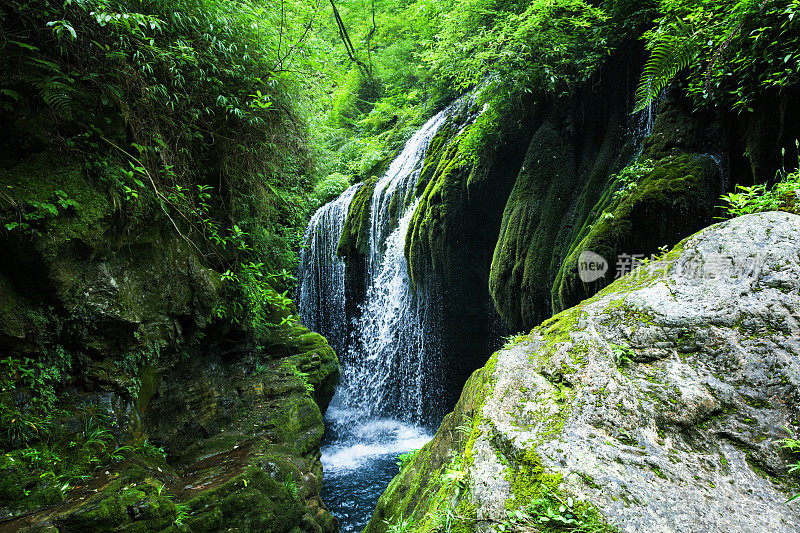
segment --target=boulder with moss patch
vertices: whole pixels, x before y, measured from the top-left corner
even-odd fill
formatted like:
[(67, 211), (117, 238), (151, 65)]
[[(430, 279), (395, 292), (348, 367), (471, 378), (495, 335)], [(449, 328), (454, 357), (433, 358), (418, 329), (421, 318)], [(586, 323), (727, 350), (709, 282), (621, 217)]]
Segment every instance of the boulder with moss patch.
[(462, 531), (491, 531), (495, 524), (507, 522), (555, 531), (559, 518), (578, 520), (604, 531), (672, 531), (785, 532), (800, 528), (800, 503), (786, 501), (800, 490), (798, 479), (790, 470), (799, 458), (783, 446), (784, 440), (800, 430), (800, 344), (800, 216), (773, 212), (737, 218), (708, 228), (688, 238), (661, 259), (644, 266), (508, 344), (471, 378), (455, 411), (446, 418), (433, 441), (424, 447), (393, 481), (382, 497), (366, 533), (387, 531), (390, 525), (410, 521), (409, 531), (431, 531), (448, 520)]

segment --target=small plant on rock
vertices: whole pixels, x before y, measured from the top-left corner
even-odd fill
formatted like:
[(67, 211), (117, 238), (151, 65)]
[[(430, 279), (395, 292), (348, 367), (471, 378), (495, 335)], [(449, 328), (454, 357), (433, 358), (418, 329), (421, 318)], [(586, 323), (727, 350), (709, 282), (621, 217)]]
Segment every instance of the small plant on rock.
[(612, 351), (615, 363), (620, 368), (627, 368), (634, 360), (635, 353), (631, 347), (626, 345), (611, 344), (610, 346)]
[(402, 454), (398, 457), (397, 464), (399, 470), (404, 469), (416, 456), (419, 450), (412, 450)]
[[(788, 451), (794, 455), (795, 459), (800, 455), (800, 440), (793, 434), (790, 438), (782, 439), (780, 442), (783, 449)], [(800, 471), (800, 460), (797, 460), (789, 469), (788, 473), (797, 475)], [(800, 492), (791, 497), (786, 503), (793, 501), (800, 498)]]
[(409, 533), (413, 530), (414, 522), (414, 512), (412, 515), (406, 518), (401, 515), (398, 518), (397, 516), (393, 517), (392, 522), (386, 522), (388, 526), (387, 533)]
[[(800, 171), (789, 173), (779, 170), (778, 175), (779, 181), (770, 188), (763, 184), (748, 186), (736, 185), (735, 191), (722, 196), (723, 205), (718, 206), (724, 210), (727, 216), (722, 218), (729, 218), (767, 211), (780, 210), (796, 213), (800, 213)], [(798, 148), (798, 166), (800, 166), (800, 141), (795, 141)]]

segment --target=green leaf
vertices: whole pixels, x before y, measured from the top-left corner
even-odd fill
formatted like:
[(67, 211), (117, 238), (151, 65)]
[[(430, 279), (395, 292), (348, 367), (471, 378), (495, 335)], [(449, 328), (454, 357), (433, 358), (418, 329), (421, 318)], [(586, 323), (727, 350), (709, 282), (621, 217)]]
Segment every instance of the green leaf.
[(32, 51), (39, 51), (38, 47), (35, 46), (30, 44), (17, 41), (13, 40), (6, 41), (10, 44), (12, 44), (24, 49)]
[(0, 89), (0, 93), (5, 95), (11, 98), (16, 101), (19, 101), (20, 96), (17, 92), (10, 89)]
[(632, 113), (639, 112), (651, 105), (661, 92), (675, 77), (679, 72), (687, 67), (697, 58), (699, 52), (698, 33), (687, 35), (685, 31), (679, 30), (677, 35), (667, 35), (654, 47), (646, 64), (636, 92), (636, 103)]

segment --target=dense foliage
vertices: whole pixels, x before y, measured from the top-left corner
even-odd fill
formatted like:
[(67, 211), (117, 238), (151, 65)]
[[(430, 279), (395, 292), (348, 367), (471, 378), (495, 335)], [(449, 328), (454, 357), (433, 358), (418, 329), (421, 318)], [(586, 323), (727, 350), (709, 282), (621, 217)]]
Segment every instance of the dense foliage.
[[(589, 80), (619, 45), (642, 39), (651, 53), (638, 98), (642, 108), (673, 80), (685, 86), (698, 105), (716, 105), (744, 112), (763, 91), (779, 92), (798, 81), (800, 33), (797, 0), (654, 0), (649, 2), (562, 0), (474, 0), (338, 1), (336, 19), (326, 3), (290, 0), (274, 4), (222, 0), (46, 1), (4, 3), (0, 16), (3, 56), (0, 101), (5, 118), (21, 108), (45, 108), (60, 121), (60, 143), (86, 160), (88, 171), (115, 188), (124, 199), (122, 210), (133, 218), (160, 211), (232, 281), (294, 269), (305, 216), (354, 182), (379, 173), (404, 141), (434, 110), (474, 87), (488, 87), (478, 101), (488, 109), (471, 136), (491, 139), (499, 116), (528, 92), (551, 98), (567, 97), (579, 84)], [(7, 220), (9, 229), (26, 229), (29, 221), (20, 214)], [(347, 31), (352, 50), (343, 47), (340, 22)]]
[[(797, 83), (800, 70), (800, 14), (797, 0), (727, 0), (719, 3), (702, 0), (674, 0), (585, 2), (581, 0), (473, 0), (438, 2), (419, 0), (397, 3), (373, 2), (378, 28), (366, 46), (366, 37), (372, 33), (370, 4), (346, 0), (338, 2), (344, 19), (352, 24), (353, 41), (361, 44), (361, 53), (374, 63), (373, 79), (365, 80), (355, 67), (328, 74), (335, 88), (326, 123), (321, 128), (329, 168), (358, 178), (374, 174), (421, 120), (460, 94), (482, 84), (490, 84), (488, 103), (496, 108), (494, 116), (515, 105), (521, 94), (531, 92), (550, 98), (568, 96), (579, 83), (587, 81), (619, 46), (640, 40), (651, 55), (634, 110), (646, 107), (671, 82), (685, 87), (697, 105), (741, 112), (746, 111), (766, 92), (775, 96)], [(348, 65), (347, 57), (341, 56), (339, 65)], [(481, 135), (492, 134), (491, 128), (485, 128)]]
[[(9, 181), (2, 183), (0, 215), (2, 245), (12, 242), (21, 248), (40, 239), (69, 239), (71, 235), (54, 235), (57, 220), (94, 224), (104, 219), (120, 236), (162, 226), (179, 235), (205, 265), (221, 273), (222, 294), (214, 313), (260, 338), (273, 323), (268, 309), (289, 307), (292, 301), (271, 289), (290, 286), (305, 222), (307, 195), (314, 189), (307, 123), (308, 101), (298, 72), (305, 65), (309, 32), (318, 10), (304, 2), (285, 2), (280, 6), (222, 0), (69, 0), (24, 2), (0, 1), (0, 164)], [(0, 501), (25, 501), (27, 506), (48, 505), (61, 500), (65, 491), (93, 475), (97, 466), (134, 456), (163, 461), (161, 454), (140, 439), (133, 446), (120, 446), (100, 408), (65, 405), (61, 389), (84, 370), (82, 349), (64, 349), (69, 332), (90, 327), (90, 317), (77, 313), (66, 321), (47, 305), (30, 312), (29, 320), (43, 325), (47, 338), (29, 340), (41, 344), (35, 358), (4, 352), (0, 377), (0, 446), (6, 452), (1, 467), (11, 473), (0, 482)], [(53, 177), (15, 173), (16, 164), (43, 152), (50, 168), (78, 168), (80, 175), (53, 192), (49, 187)], [(145, 354), (131, 349), (113, 363), (131, 378), (130, 398), (137, 399), (140, 370), (157, 358), (160, 345), (154, 344)], [(77, 418), (83, 421), (80, 429), (64, 432), (64, 424)]]
[[(750, 186), (737, 185), (735, 191), (722, 195), (723, 208), (728, 216), (732, 217), (767, 211), (779, 210), (800, 214), (800, 171), (788, 172), (783, 168), (778, 174), (776, 183), (769, 187), (765, 184), (758, 184)], [(796, 141), (795, 145), (798, 151), (796, 168), (800, 168), (800, 142)]]
[[(298, 78), (306, 59), (309, 33), (318, 9), (301, 1), (268, 7), (258, 2), (230, 2), (226, 0), (132, 1), (68, 0), (64, 3), (44, 1), (4, 3), (0, 12), (1, 62), (0, 104), (5, 121), (32, 112), (38, 121), (53, 120), (56, 128), (51, 140), (72, 157), (82, 158), (89, 176), (121, 198), (120, 214), (134, 222), (162, 215), (229, 282), (231, 295), (218, 314), (257, 322), (265, 289), (259, 285), (269, 273), (275, 285), (286, 285), (295, 266), (307, 210), (306, 197), (313, 185), (306, 117), (308, 102)], [(6, 230), (31, 231), (31, 206), (20, 206), (4, 201)]]
[[(501, 108), (512, 106), (523, 93), (569, 94), (570, 90), (593, 74), (611, 50), (616, 19), (618, 7), (636, 21), (641, 8), (612, 6), (610, 10), (580, 0), (523, 2), (499, 0), (477, 0), (441, 2), (419, 0), (397, 4), (375, 1), (377, 30), (370, 40), (369, 57), (374, 66), (372, 79), (367, 79), (353, 66), (345, 75), (331, 76), (336, 89), (329, 112), (323, 142), (336, 166), (331, 169), (359, 178), (377, 173), (399, 146), (426, 117), (461, 94), (478, 86), (491, 87), (489, 99)], [(353, 20), (363, 32), (354, 32), (362, 43), (372, 29), (365, 23), (372, 14), (369, 10), (359, 9), (360, 3), (345, 1), (339, 3), (346, 19)]]
[(652, 54), (639, 91), (639, 107), (645, 105), (683, 69), (688, 69), (686, 76), (687, 89), (698, 105), (712, 105), (741, 112), (752, 109), (752, 105), (766, 92), (774, 97), (797, 82), (800, 72), (800, 3), (795, 0), (748, 0), (717, 2), (702, 0), (661, 0), (659, 7), (659, 15), (652, 29), (644, 35)]

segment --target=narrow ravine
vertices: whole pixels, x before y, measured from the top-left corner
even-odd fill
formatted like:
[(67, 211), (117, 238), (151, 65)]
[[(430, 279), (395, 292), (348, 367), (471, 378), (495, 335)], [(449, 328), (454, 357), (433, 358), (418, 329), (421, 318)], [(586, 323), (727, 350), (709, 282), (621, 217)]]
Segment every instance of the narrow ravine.
[[(416, 205), (412, 193), (420, 173), (428, 144), (453, 111), (449, 108), (430, 119), (407, 143), (381, 179), (376, 183), (371, 202), (369, 245), (366, 273), (367, 292), (354, 323), (348, 328), (346, 313), (345, 264), (337, 255), (337, 248), (349, 207), (360, 185), (352, 186), (336, 200), (320, 208), (310, 221), (306, 234), (306, 247), (301, 260), (300, 314), (305, 324), (326, 336), (338, 352), (342, 367), (342, 380), (325, 417), (326, 433), (322, 450), (324, 473), (323, 499), (339, 521), (342, 532), (360, 531), (367, 523), (378, 498), (397, 471), (397, 459), (401, 454), (422, 447), (432, 436), (432, 430), (440, 421), (430, 413), (441, 411), (435, 383), (427, 379), (436, 363), (437, 339), (428, 324), (430, 310), (425, 295), (411, 291), (403, 249), (407, 229)], [(391, 214), (398, 205), (403, 212), (398, 222)]]
[[(426, 287), (411, 288), (404, 248), (409, 225), (419, 202), (415, 190), (429, 144), (440, 128), (464, 105), (464, 101), (455, 103), (432, 118), (411, 138), (383, 176), (375, 184), (370, 201), (368, 247), (364, 269), (365, 299), (358, 303), (356, 316), (349, 315), (354, 306), (348, 300), (346, 265), (338, 249), (350, 206), (363, 184), (354, 185), (315, 213), (307, 227), (300, 271), (300, 313), (304, 323), (327, 338), (339, 355), (342, 368), (342, 379), (325, 417), (326, 431), (322, 451), (324, 472), (323, 499), (340, 522), (341, 532), (361, 531), (368, 521), (380, 495), (398, 471), (397, 460), (401, 454), (421, 447), (431, 439), (443, 413), (449, 410), (441, 381), (436, 379), (442, 369), (441, 353), (446, 341), (438, 335), (437, 320), (438, 300), (425, 293)], [(628, 132), (638, 155), (642, 140), (652, 129), (656, 112), (650, 105), (632, 118)]]

